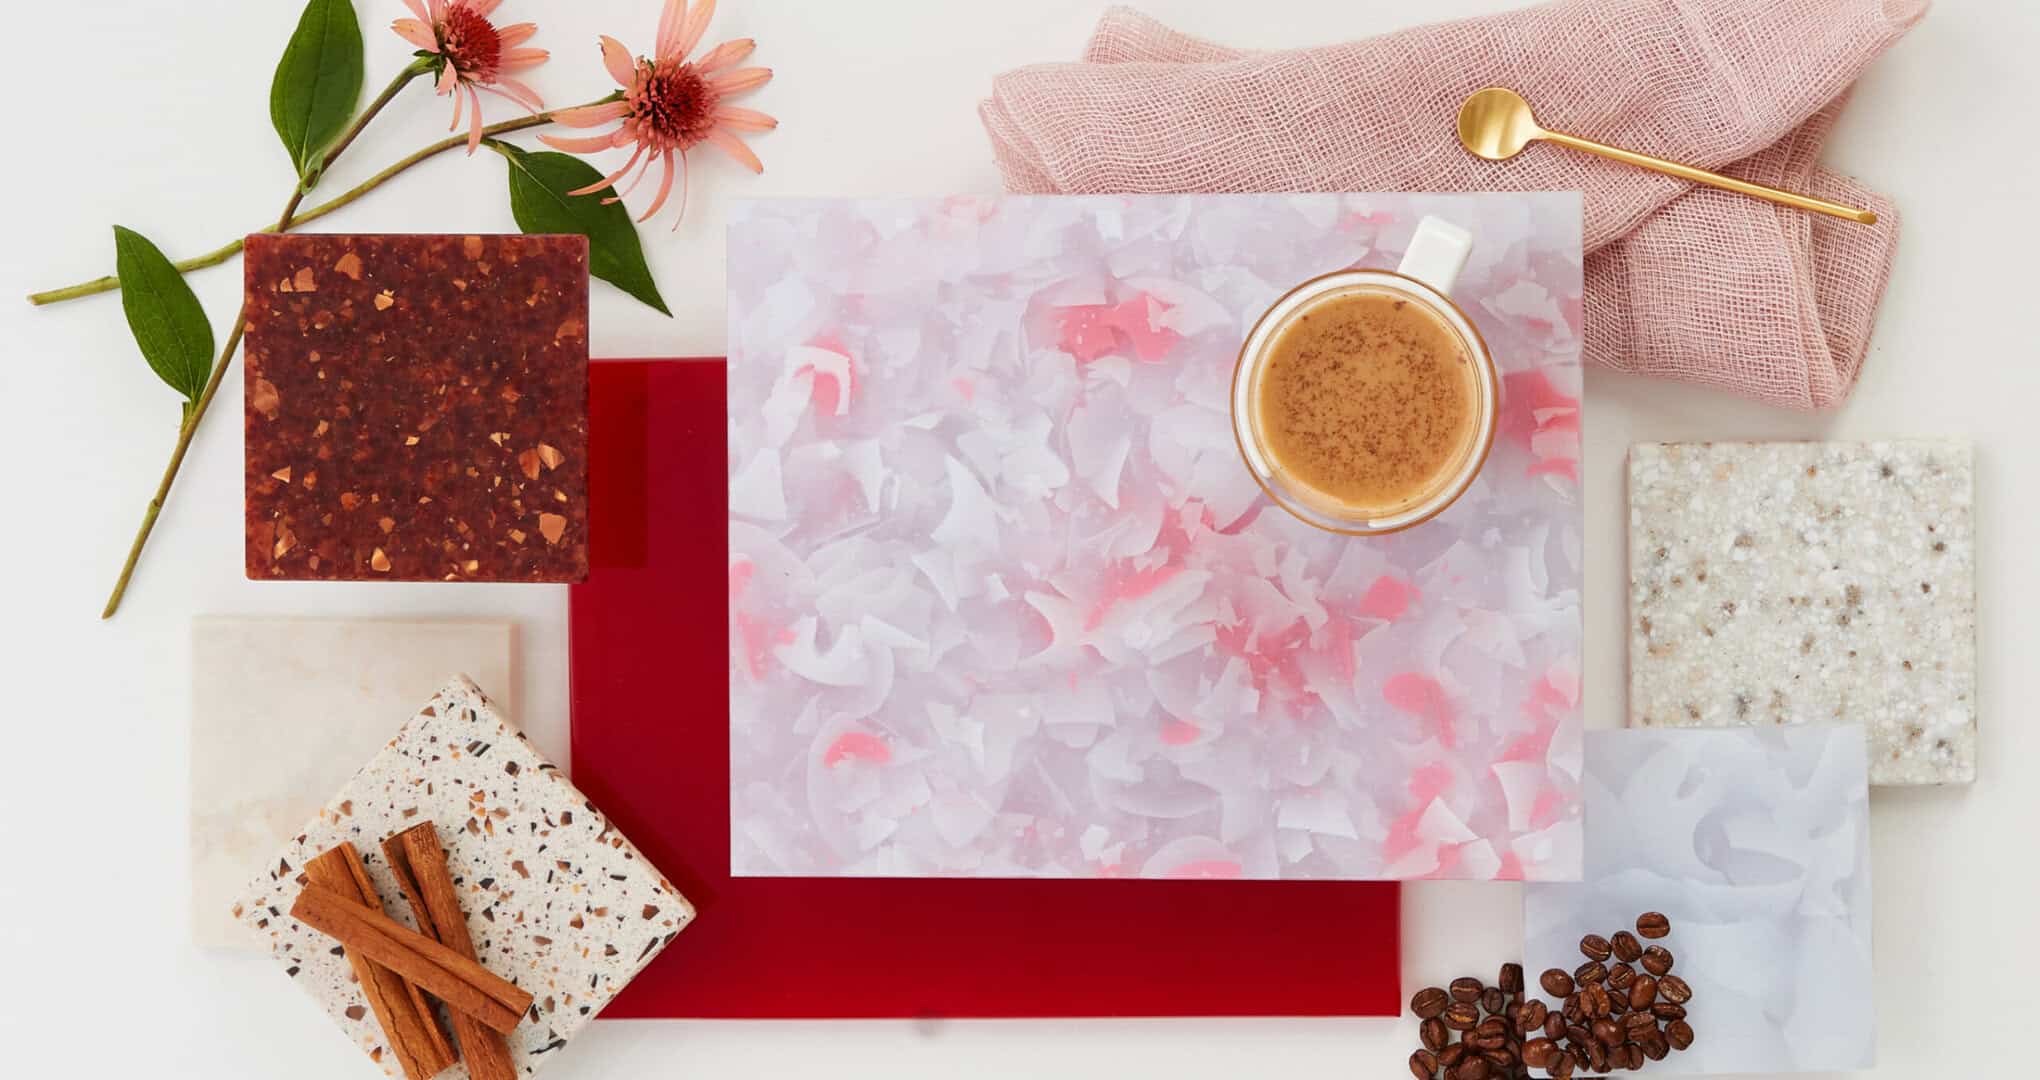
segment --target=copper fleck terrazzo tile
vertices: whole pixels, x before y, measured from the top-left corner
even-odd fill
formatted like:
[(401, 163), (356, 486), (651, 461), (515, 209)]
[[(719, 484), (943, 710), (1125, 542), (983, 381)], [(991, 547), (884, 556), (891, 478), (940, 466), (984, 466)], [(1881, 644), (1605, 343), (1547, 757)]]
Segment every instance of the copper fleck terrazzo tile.
[(588, 247), (580, 236), (286, 235), (250, 235), (246, 249), (246, 569), (250, 579), (570, 582), (584, 579), (587, 567), (586, 407)]

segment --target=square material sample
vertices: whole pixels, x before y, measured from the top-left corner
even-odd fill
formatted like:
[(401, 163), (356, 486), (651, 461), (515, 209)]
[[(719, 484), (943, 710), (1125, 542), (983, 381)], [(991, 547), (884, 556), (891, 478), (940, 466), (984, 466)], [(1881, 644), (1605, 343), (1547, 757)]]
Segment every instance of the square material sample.
[(1582, 963), (1581, 938), (1631, 927), (1640, 912), (1657, 911), (1670, 917), (1671, 935), (1657, 943), (1672, 952), (1672, 969), (1693, 988), (1687, 1017), (1697, 1036), (1690, 1048), (1646, 1067), (1647, 1075), (1818, 1072), (1868, 1069), (1875, 1057), (1868, 787), (1864, 738), (1854, 726), (1809, 725), (1752, 729), (1592, 731), (1586, 734), (1586, 876), (1577, 884), (1533, 884), (1525, 888), (1525, 960), (1531, 977), (1554, 966), (1571, 972)]
[(514, 716), (514, 626), (506, 622), (343, 619), (203, 617), (193, 620), (190, 843), (193, 939), (202, 946), (249, 948), (255, 944), (228, 913), (245, 885), (343, 783), (391, 738), (393, 717), (403, 716), (443, 684), (449, 672), (466, 671), (481, 683), (504, 690), (495, 699), (503, 713)]
[(1957, 783), (1974, 780), (1976, 746), (1975, 604), (1971, 450), (1952, 440), (1869, 443), (1739, 443), (1639, 445), (1630, 454), (1630, 716), (1632, 725), (1649, 727), (1850, 723), (1866, 729), (1875, 784)]
[[(379, 849), (383, 839), (427, 820), (437, 826), (480, 964), (535, 995), (534, 1005), (506, 1041), (521, 1075), (536, 1073), (689, 923), (694, 909), (588, 800), (506, 720), (470, 680), (456, 676), (271, 859), (234, 908), (235, 917), (264, 943), (295, 984), (314, 999), (356, 1046), (395, 1077), (399, 1067), (345, 957), (332, 940), (287, 915), (304, 884), (303, 867), (309, 859), (341, 843), (352, 843), (363, 858), (386, 915), (411, 928), (417, 926)], [(464, 1064), (440, 1075), (465, 1080)]]
[[(1580, 384), (1581, 204), (1576, 193), (1184, 196), (759, 202), (737, 209), (730, 230), (728, 416), (732, 869), (739, 876), (1572, 879), (1578, 875), (1581, 612)], [(1453, 297), (1488, 343), (1502, 376), (1500, 429), (1480, 477), (1444, 515), (1402, 534), (1360, 541), (1312, 528), (1269, 503), (1239, 453), (1230, 418), (1230, 385), (1245, 331), (1291, 286), (1341, 267), (1393, 267), (1426, 214), (1469, 228), (1475, 247)]]
[(564, 582), (582, 580), (587, 569), (586, 401), (588, 246), (580, 236), (384, 236), (256, 234), (246, 246), (245, 567), (250, 579)]

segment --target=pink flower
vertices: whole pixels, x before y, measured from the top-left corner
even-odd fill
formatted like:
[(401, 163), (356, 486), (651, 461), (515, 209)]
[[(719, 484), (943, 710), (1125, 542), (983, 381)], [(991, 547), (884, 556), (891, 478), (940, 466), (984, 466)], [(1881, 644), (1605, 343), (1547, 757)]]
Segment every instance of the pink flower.
[(602, 180), (572, 193), (578, 195), (601, 191), (638, 170), (619, 198), (644, 178), (655, 160), (664, 164), (659, 192), (639, 220), (648, 220), (665, 204), (674, 183), (676, 157), (684, 177), (687, 151), (704, 142), (710, 142), (758, 174), (764, 166), (738, 134), (771, 130), (778, 122), (762, 112), (725, 104), (727, 98), (763, 85), (773, 76), (770, 68), (733, 66), (751, 53), (755, 43), (748, 38), (724, 42), (690, 62), (686, 58), (701, 39), (715, 11), (715, 0), (699, 0), (690, 9), (687, 0), (667, 0), (660, 23), (655, 56), (633, 58), (623, 44), (608, 36), (601, 38), (604, 63), (624, 92), (620, 100), (558, 112), (553, 119), (568, 127), (589, 128), (619, 119), (622, 125), (609, 133), (587, 137), (539, 137), (548, 145), (577, 154), (636, 145), (624, 166)]
[(542, 99), (528, 86), (509, 75), (543, 64), (550, 54), (545, 50), (519, 47), (536, 33), (536, 25), (528, 22), (498, 28), (488, 18), (502, 0), (428, 0), (404, 0), (417, 18), (395, 20), (391, 29), (425, 53), (440, 57), (437, 94), (452, 96), (455, 106), (451, 130), (460, 127), (464, 100), (471, 105), (468, 153), (474, 154), (483, 136), (482, 110), (478, 90), (487, 90), (536, 112), (545, 109)]

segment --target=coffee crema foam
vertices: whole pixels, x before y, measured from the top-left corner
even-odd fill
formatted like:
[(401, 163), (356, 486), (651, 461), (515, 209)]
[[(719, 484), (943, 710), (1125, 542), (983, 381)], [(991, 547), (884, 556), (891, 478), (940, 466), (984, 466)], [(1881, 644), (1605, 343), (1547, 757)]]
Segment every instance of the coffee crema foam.
[(1427, 501), (1454, 480), (1480, 424), (1479, 377), (1462, 336), (1430, 305), (1388, 288), (1361, 288), (1333, 294), (1313, 303), (1279, 331), (1268, 348), (1255, 395), (1260, 440), (1273, 468), (1346, 516), (1373, 518), (1399, 513)]

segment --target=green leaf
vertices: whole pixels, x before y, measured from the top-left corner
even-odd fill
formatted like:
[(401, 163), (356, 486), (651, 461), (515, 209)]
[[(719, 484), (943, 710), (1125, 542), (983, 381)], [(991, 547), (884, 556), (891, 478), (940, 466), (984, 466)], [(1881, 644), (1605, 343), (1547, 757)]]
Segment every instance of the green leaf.
[(115, 226), (116, 262), (124, 311), (132, 333), (147, 363), (165, 383), (185, 397), (188, 407), (200, 397), (210, 374), (214, 342), (212, 330), (201, 304), (181, 274), (154, 244), (137, 232)]
[(508, 143), (492, 140), (489, 145), (503, 155), (508, 163), (509, 192), (513, 217), (526, 234), (582, 234), (590, 240), (590, 274), (612, 284), (653, 309), (670, 316), (645, 259), (636, 227), (621, 202), (606, 202), (615, 195), (613, 187), (577, 197), (568, 193), (601, 181), (603, 175), (585, 161), (564, 153), (527, 151)]
[(363, 82), (363, 42), (352, 0), (309, 0), (293, 35), (277, 67), (269, 96), (272, 122), (307, 190), (317, 181), (323, 152), (343, 131), (355, 112)]

